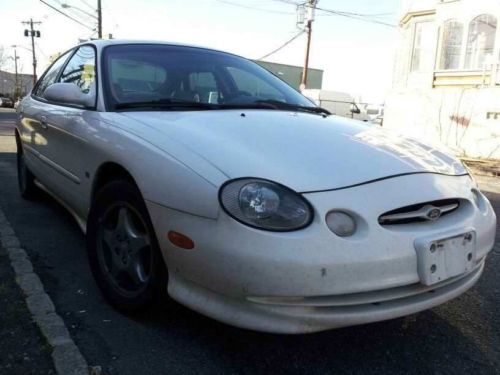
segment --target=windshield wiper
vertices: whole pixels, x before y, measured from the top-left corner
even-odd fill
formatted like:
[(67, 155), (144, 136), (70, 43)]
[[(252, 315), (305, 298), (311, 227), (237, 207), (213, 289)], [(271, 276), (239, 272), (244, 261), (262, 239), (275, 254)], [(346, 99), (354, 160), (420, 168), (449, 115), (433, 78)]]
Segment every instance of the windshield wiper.
[(167, 110), (184, 109), (200, 110), (235, 109), (261, 109), (284, 110), (288, 110), (330, 115), (331, 113), (326, 109), (319, 107), (312, 107), (295, 105), (275, 100), (259, 100), (254, 102), (237, 104), (238, 103), (224, 104), (213, 104), (209, 103), (185, 101), (176, 99), (157, 99), (159, 100), (119, 103), (115, 105), (115, 109), (119, 110), (130, 109), (141, 109), (155, 108)]
[(270, 100), (259, 100), (254, 103), (274, 105), (276, 109), (282, 109), (314, 113), (328, 115), (332, 115), (329, 111), (321, 107), (311, 106), (302, 106), (288, 103), (277, 100), (273, 100), (269, 99)]
[(236, 103), (220, 104), (216, 105), (215, 109), (269, 109), (276, 110), (280, 109), (279, 107), (272, 103), (260, 102), (251, 102), (249, 103)]
[(151, 108), (170, 109), (181, 108), (199, 110), (208, 110), (217, 109), (218, 106), (213, 104), (187, 101), (167, 99), (161, 99), (157, 100), (149, 101), (132, 102), (118, 103), (115, 105), (115, 109), (123, 109), (146, 108)]

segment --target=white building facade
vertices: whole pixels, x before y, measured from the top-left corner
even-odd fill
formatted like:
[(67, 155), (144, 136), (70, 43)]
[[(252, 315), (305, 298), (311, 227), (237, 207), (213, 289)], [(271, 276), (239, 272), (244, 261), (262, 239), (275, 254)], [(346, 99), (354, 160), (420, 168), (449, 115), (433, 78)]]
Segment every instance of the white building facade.
[(500, 26), (500, 0), (403, 0), (400, 22), (400, 42), (395, 58), (393, 88), (386, 100), (384, 126), (429, 141), (438, 141), (450, 147), (458, 156), (500, 159)]

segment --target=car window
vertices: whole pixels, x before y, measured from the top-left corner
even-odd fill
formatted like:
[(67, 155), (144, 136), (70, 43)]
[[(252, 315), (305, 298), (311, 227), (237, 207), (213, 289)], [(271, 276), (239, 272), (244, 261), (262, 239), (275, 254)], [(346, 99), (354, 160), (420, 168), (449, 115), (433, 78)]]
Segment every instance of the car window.
[(124, 58), (118, 58), (111, 61), (110, 78), (113, 87), (113, 91), (118, 95), (121, 96), (126, 93), (151, 93), (158, 89), (167, 79), (167, 73), (165, 69), (158, 65), (140, 61)]
[(38, 97), (43, 97), (43, 94), (47, 88), (55, 82), (57, 78), (62, 67), (68, 58), (72, 51), (68, 51), (56, 60), (48, 69), (44, 74), (41, 79), (38, 83), (33, 91), (33, 94)]
[(253, 97), (262, 100), (276, 100), (285, 101), (285, 98), (283, 94), (268, 83), (257, 76), (241, 69), (234, 67), (228, 67), (227, 70), (231, 76), (239, 92), (244, 95)]
[(200, 97), (200, 101), (204, 103), (210, 103), (214, 104), (219, 102), (219, 98), (222, 96), (217, 85), (215, 77), (212, 72), (194, 72), (189, 74), (189, 78), (191, 90), (197, 93)]
[(60, 76), (59, 82), (66, 83), (72, 83), (79, 87), (83, 93), (95, 96), (95, 49), (89, 46), (81, 46), (71, 58)]
[[(232, 106), (257, 104), (263, 100), (280, 101), (288, 105), (311, 106), (311, 102), (278, 78), (257, 64), (234, 55), (192, 47), (146, 44), (135, 45), (114, 45), (104, 48), (104, 80), (103, 84), (106, 103), (110, 108), (123, 107), (129, 104), (145, 104), (161, 101), (173, 101)], [(182, 110), (182, 106), (168, 108), (172, 110)]]

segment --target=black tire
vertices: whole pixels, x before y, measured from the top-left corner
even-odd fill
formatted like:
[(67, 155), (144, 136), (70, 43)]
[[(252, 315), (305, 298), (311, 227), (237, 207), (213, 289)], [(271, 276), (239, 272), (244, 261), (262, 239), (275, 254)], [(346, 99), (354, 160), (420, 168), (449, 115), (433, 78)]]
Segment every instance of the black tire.
[[(167, 298), (167, 271), (146, 206), (139, 190), (134, 184), (124, 180), (110, 182), (98, 191), (92, 205), (87, 223), (87, 231), (86, 238), (88, 255), (92, 273), (102, 293), (107, 301), (117, 309), (130, 312), (142, 310), (148, 307), (158, 298)], [(115, 214), (117, 223), (115, 228), (119, 227), (119, 217), (124, 207), (127, 212), (135, 233), (149, 237), (149, 244), (133, 255), (122, 248), (124, 242), (131, 243), (125, 239), (118, 239), (118, 234), (110, 241), (107, 233), (118, 233), (119, 229), (108, 229), (114, 227)], [(116, 271), (116, 258), (122, 259), (123, 263), (119, 267), (125, 267), (125, 257), (131, 265), (135, 261), (146, 263), (141, 267), (142, 275), (148, 281), (136, 280), (128, 274), (132, 271), (121, 269)], [(114, 249), (110, 243), (117, 245)]]
[(33, 200), (37, 198), (39, 194), (39, 188), (35, 184), (34, 180), (35, 180), (34, 176), (27, 166), (26, 166), (24, 153), (21, 146), (18, 141), (17, 150), (17, 166), (18, 184), (20, 195), (25, 199), (29, 200)]

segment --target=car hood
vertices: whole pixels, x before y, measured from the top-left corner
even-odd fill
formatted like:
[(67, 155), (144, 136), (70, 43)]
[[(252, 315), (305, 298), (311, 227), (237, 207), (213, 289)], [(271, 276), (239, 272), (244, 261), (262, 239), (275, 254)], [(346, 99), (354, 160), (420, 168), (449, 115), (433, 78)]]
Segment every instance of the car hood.
[[(436, 148), (382, 129), (373, 125), (369, 126), (357, 121), (334, 116), (325, 117), (313, 114), (268, 110), (218, 110), (214, 111), (152, 112), (123, 112), (119, 115), (141, 122), (130, 127), (138, 135), (168, 152), (171, 141), (181, 145), (184, 153), (194, 153), (225, 174), (228, 179), (243, 177), (258, 177), (281, 183), (299, 192), (307, 192), (342, 188), (397, 175), (426, 172), (453, 175), (462, 175), (467, 173), (460, 161)], [(183, 155), (174, 155), (178, 159), (183, 161)], [(205, 171), (197, 170), (202, 176)]]

